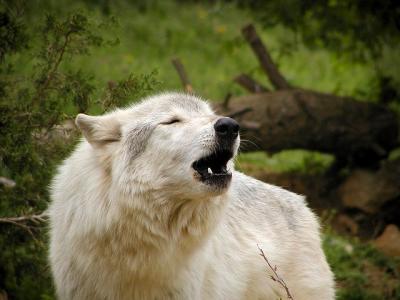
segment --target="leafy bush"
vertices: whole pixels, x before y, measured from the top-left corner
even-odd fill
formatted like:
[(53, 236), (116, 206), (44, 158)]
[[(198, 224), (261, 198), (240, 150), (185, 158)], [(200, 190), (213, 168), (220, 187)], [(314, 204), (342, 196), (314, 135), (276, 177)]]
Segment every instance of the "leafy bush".
[(240, 5), (249, 7), (265, 26), (273, 26), (280, 24), (295, 31), (309, 47), (317, 47), (324, 46), (339, 53), (346, 52), (354, 57), (365, 58), (369, 55), (382, 56), (382, 48), (386, 45), (399, 45), (399, 27), (400, 7), (398, 1), (390, 0), (381, 1), (375, 0), (344, 0), (338, 1), (334, 0), (328, 1), (322, 0), (310, 1), (288, 0), (281, 1), (263, 0), (242, 0)]
[[(14, 187), (0, 184), (0, 210), (1, 214), (0, 233), (0, 295), (5, 292), (11, 299), (45, 299), (52, 298), (53, 293), (46, 256), (46, 229), (42, 226), (33, 226), (32, 219), (17, 223), (7, 217), (37, 214), (45, 210), (48, 203), (48, 187), (56, 166), (68, 153), (76, 141), (76, 134), (63, 135), (57, 129), (67, 120), (72, 119), (77, 112), (86, 112), (90, 110), (101, 111), (124, 105), (152, 90), (157, 83), (153, 74), (136, 76), (130, 75), (127, 79), (109, 83), (102, 91), (95, 84), (95, 77), (81, 69), (74, 70), (63, 68), (63, 62), (72, 60), (79, 56), (88, 55), (93, 47), (104, 47), (114, 44), (116, 40), (107, 40), (102, 37), (100, 29), (115, 25), (115, 20), (111, 18), (101, 24), (94, 22), (84, 13), (72, 13), (61, 19), (53, 15), (47, 15), (42, 25), (38, 28), (29, 28), (23, 21), (23, 14), (10, 8), (0, 7), (0, 173), (0, 177), (11, 179), (16, 183)], [(32, 64), (20, 72), (16, 71), (19, 55), (30, 55)], [(102, 95), (98, 101), (93, 100), (95, 93)]]

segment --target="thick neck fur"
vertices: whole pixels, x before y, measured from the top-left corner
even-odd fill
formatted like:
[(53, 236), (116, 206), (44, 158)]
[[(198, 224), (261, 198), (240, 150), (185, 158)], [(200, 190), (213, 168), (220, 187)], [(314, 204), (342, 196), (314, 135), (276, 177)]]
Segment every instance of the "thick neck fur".
[(108, 255), (113, 259), (116, 268), (122, 268), (129, 272), (139, 280), (148, 281), (155, 277), (159, 281), (169, 281), (177, 276), (181, 270), (185, 268), (191, 257), (200, 251), (221, 219), (228, 199), (226, 193), (220, 196), (211, 197), (202, 199), (189, 200), (182, 197), (166, 198), (164, 192), (160, 190), (152, 190), (142, 186), (141, 190), (128, 193), (120, 191), (110, 194), (106, 201), (109, 205), (107, 216), (107, 226), (98, 238), (109, 251)]
[[(211, 196), (200, 199), (187, 199), (181, 195), (169, 193), (180, 189), (167, 184), (156, 188), (152, 185), (137, 181), (130, 176), (123, 178), (113, 177), (111, 169), (100, 164), (81, 179), (91, 181), (90, 185), (95, 193), (90, 193), (91, 197), (84, 200), (86, 208), (80, 212), (81, 218), (85, 223), (82, 227), (86, 229), (80, 244), (87, 244), (88, 253), (93, 253), (93, 260), (104, 261), (110, 270), (118, 270), (122, 274), (128, 274), (124, 278), (134, 278), (138, 282), (144, 282), (146, 286), (152, 287), (165, 285), (180, 274), (182, 270), (189, 267), (190, 258), (201, 252), (223, 216), (223, 212), (227, 202), (229, 190), (220, 196)], [(97, 248), (92, 244), (94, 239), (87, 240), (87, 235), (93, 236), (93, 233), (96, 237)], [(88, 155), (87, 160), (98, 160), (92, 155)], [(91, 210), (96, 210), (97, 214), (92, 214)], [(101, 178), (94, 175), (102, 173)], [(166, 197), (171, 194), (175, 196)]]
[(165, 251), (166, 246), (174, 245), (176, 251), (191, 251), (191, 248), (198, 248), (199, 244), (205, 240), (221, 218), (221, 214), (226, 204), (227, 196), (224, 195), (199, 199), (187, 199), (183, 197), (176, 196), (172, 198), (167, 198), (165, 192), (158, 190), (151, 191), (147, 190), (145, 191), (136, 192), (128, 197), (120, 194), (124, 199), (119, 202), (118, 208), (129, 224), (120, 223), (119, 225), (125, 228), (130, 227), (134, 234), (137, 242), (146, 244), (149, 251)]

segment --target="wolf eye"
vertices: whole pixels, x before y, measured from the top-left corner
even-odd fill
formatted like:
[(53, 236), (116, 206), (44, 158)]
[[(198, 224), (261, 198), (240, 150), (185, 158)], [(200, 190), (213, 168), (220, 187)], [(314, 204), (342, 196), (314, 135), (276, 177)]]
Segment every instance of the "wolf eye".
[(164, 125), (169, 125), (180, 122), (181, 120), (177, 118), (174, 118), (170, 120), (162, 123)]

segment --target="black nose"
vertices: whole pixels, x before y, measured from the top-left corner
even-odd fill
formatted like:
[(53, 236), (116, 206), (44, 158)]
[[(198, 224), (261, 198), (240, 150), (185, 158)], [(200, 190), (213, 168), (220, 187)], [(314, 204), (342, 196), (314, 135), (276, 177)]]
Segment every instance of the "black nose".
[(234, 120), (228, 117), (224, 117), (217, 120), (218, 121), (214, 124), (214, 128), (216, 132), (218, 137), (225, 138), (229, 138), (233, 139), (237, 137), (240, 127), (238, 123)]

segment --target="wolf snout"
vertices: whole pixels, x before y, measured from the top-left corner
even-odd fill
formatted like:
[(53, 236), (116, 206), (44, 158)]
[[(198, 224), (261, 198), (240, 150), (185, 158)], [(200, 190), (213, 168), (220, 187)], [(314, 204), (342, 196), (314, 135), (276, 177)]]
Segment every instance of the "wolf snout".
[(233, 119), (228, 117), (223, 117), (219, 119), (218, 119), (214, 126), (215, 131), (218, 138), (219, 139), (227, 141), (233, 141), (238, 135), (240, 127), (238, 123)]

